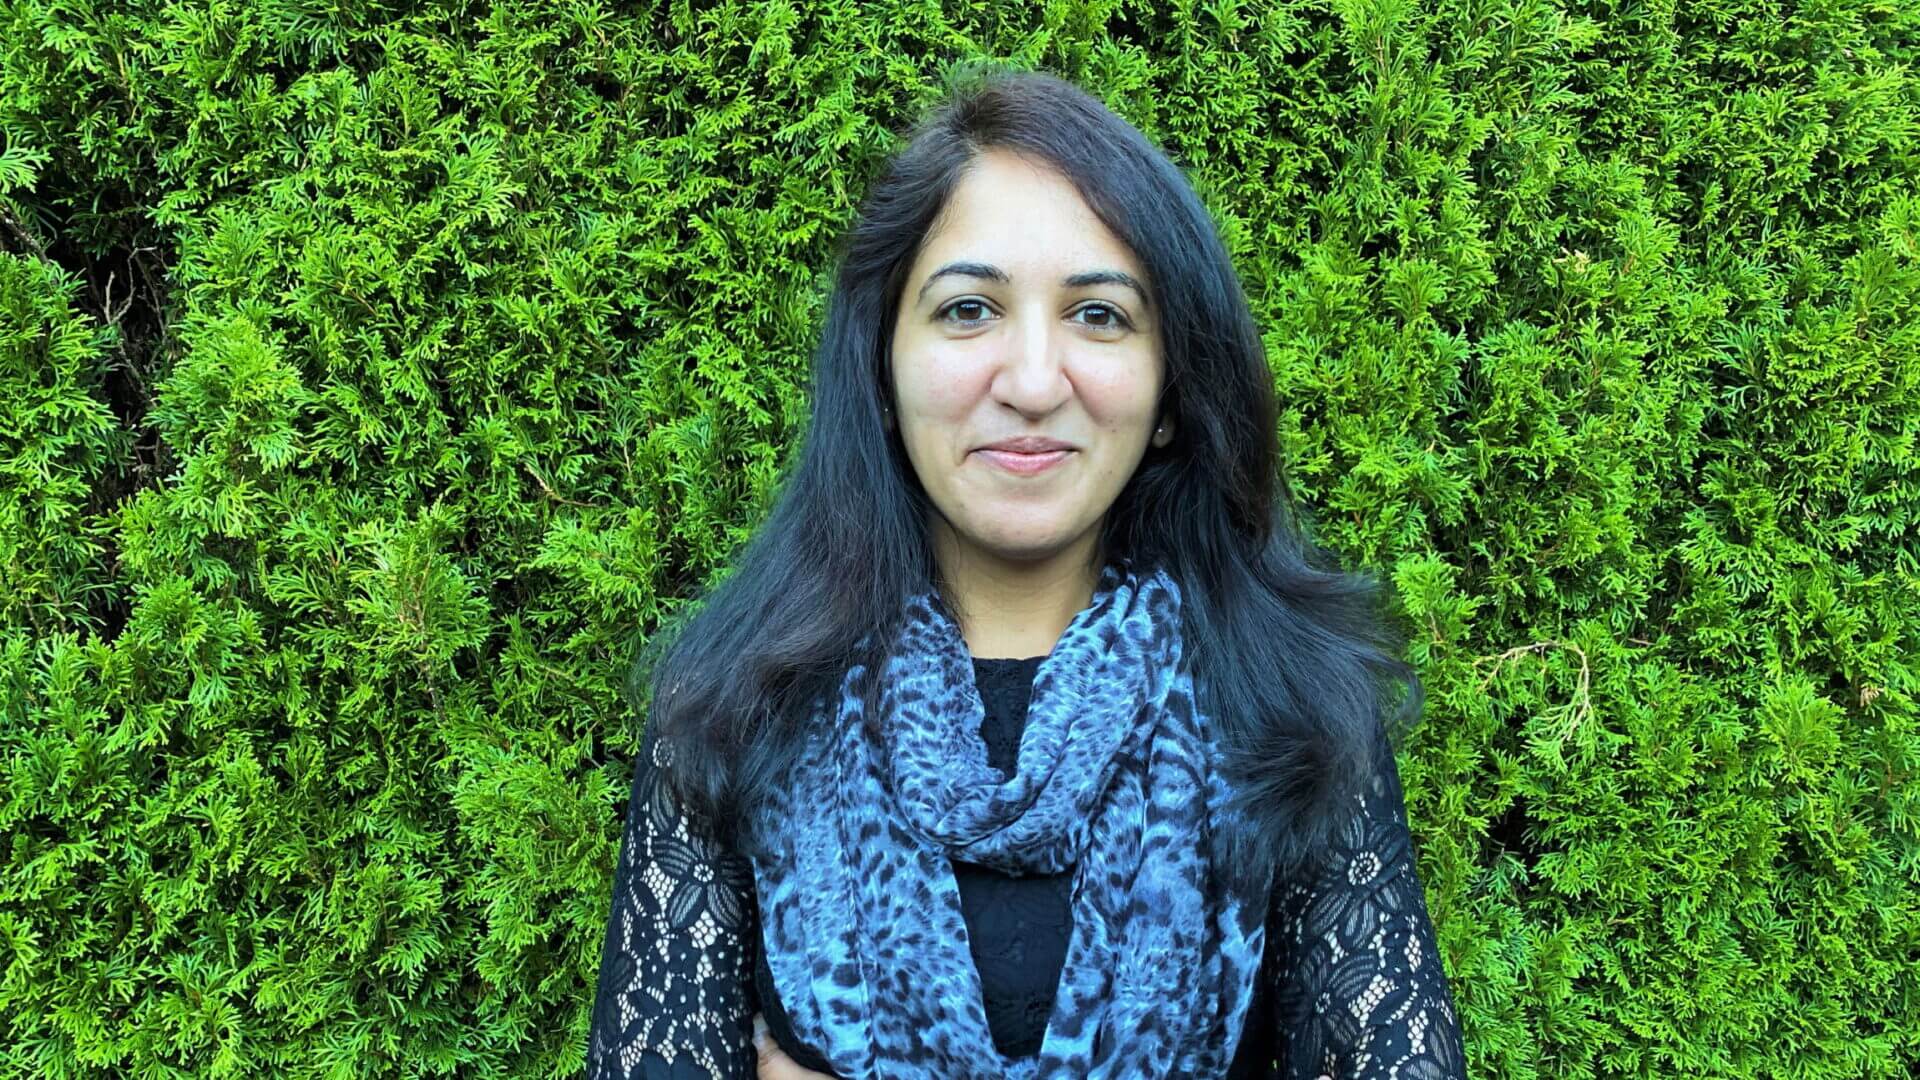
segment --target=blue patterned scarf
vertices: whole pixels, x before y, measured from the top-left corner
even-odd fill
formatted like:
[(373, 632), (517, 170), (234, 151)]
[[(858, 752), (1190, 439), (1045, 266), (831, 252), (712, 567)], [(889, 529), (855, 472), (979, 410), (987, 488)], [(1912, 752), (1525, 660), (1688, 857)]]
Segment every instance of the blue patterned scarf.
[[(1197, 707), (1190, 669), (1182, 661), (1179, 589), (1162, 569), (1142, 578), (1124, 559), (1104, 566), (1092, 597), (1038, 668), (1013, 776), (990, 768), (980, 730), (984, 712), (964, 638), (929, 593), (915, 596), (884, 663), (877, 734), (864, 721), (865, 666), (850, 666), (833, 710), (816, 713), (805, 752), (758, 819), (765, 849), (754, 857), (769, 969), (794, 1031), (846, 1078), (1144, 1078), (1224, 1076), (1241, 1031), (1265, 937), (1263, 905), (1236, 898), (1212, 869), (1215, 833), (1230, 826), (1210, 723)], [(1072, 933), (1043, 1042), (1036, 1058), (1007, 1059), (991, 1040), (950, 857), (1017, 874), (1072, 871)]]

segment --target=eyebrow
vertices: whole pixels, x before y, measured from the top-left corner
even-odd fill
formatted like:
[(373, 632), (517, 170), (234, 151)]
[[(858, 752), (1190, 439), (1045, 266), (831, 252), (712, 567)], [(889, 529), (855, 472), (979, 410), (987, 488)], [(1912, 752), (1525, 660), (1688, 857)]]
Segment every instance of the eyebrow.
[[(917, 303), (938, 279), (944, 276), (961, 276), (993, 280), (1004, 284), (1011, 283), (1011, 278), (1005, 271), (991, 264), (963, 261), (956, 261), (945, 264), (931, 273), (923, 284), (916, 297)], [(1116, 269), (1098, 269), (1071, 274), (1062, 279), (1062, 286), (1076, 288), (1092, 285), (1113, 284), (1133, 289), (1140, 297), (1143, 306), (1152, 306), (1147, 291), (1132, 275)]]

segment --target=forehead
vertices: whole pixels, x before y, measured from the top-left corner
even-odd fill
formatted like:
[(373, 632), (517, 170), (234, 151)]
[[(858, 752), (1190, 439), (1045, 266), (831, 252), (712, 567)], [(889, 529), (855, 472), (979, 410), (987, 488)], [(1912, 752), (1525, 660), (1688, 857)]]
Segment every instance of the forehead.
[(982, 152), (958, 182), (922, 245), (915, 267), (962, 256), (995, 263), (1008, 269), (1017, 284), (1022, 282), (1021, 266), (1076, 269), (1093, 262), (1120, 267), (1140, 276), (1140, 265), (1130, 249), (1102, 222), (1066, 176), (1045, 163), (996, 148)]

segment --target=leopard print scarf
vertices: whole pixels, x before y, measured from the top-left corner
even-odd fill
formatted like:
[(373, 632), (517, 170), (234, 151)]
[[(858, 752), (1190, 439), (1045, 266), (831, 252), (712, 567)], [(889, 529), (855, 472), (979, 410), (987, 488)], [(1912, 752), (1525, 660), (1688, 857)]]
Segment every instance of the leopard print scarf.
[[(980, 730), (984, 714), (964, 638), (929, 593), (913, 597), (884, 669), (879, 721), (870, 732), (862, 706), (866, 667), (850, 665), (832, 714), (817, 714), (796, 767), (757, 818), (762, 841), (754, 859), (770, 972), (794, 1031), (846, 1078), (1144, 1078), (1225, 1076), (1244, 1020), (1264, 940), (1263, 905), (1236, 898), (1213, 871), (1213, 839), (1230, 824), (1209, 721), (1197, 707), (1190, 667), (1182, 662), (1179, 589), (1163, 569), (1143, 576), (1124, 558), (1103, 566), (1090, 604), (1076, 616), (1037, 671), (1014, 775), (990, 768)], [(1043, 1043), (1034, 1058), (1007, 1059), (991, 1040), (950, 857), (1018, 874), (1073, 871), (1071, 936)]]

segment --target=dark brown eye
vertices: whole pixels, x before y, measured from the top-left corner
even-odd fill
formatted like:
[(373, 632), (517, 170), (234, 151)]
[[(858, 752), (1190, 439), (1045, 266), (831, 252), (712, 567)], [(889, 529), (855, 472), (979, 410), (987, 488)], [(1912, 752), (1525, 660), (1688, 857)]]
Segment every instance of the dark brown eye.
[[(983, 312), (988, 310), (986, 305), (981, 301), (970, 299), (960, 299), (945, 306), (940, 313), (943, 319), (953, 312), (963, 309), (977, 309)], [(986, 321), (984, 316), (973, 318), (964, 318), (953, 321), (960, 325), (971, 325)]]
[(1119, 328), (1131, 328), (1132, 324), (1117, 309), (1104, 304), (1090, 304), (1078, 310), (1080, 313), (1093, 312), (1101, 313), (1103, 320), (1085, 324), (1099, 329)]

